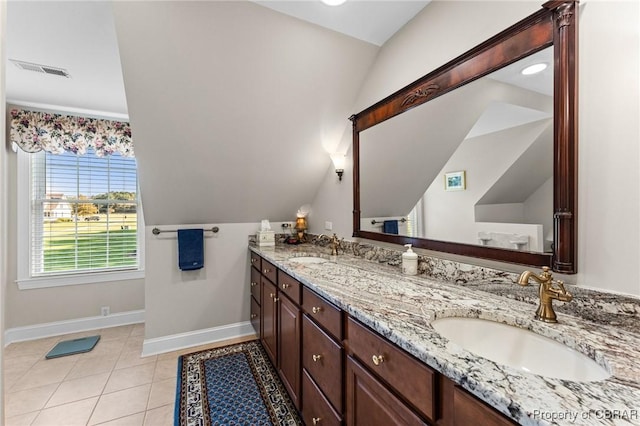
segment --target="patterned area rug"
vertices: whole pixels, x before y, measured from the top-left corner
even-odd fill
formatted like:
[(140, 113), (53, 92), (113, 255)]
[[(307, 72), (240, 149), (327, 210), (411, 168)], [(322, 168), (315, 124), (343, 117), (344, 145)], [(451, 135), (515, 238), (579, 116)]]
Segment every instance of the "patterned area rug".
[(301, 425), (302, 423), (276, 372), (269, 361), (261, 345), (256, 340), (248, 342), (184, 355), (178, 359), (178, 379), (175, 409), (175, 426), (238, 425)]

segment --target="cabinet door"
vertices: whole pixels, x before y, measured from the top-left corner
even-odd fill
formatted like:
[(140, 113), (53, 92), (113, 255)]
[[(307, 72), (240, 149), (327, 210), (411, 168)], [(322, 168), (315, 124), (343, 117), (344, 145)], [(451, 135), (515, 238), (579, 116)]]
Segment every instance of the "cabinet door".
[(262, 297), (261, 309), (262, 321), (262, 333), (261, 340), (264, 348), (270, 358), (273, 365), (277, 365), (277, 307), (275, 299), (277, 298), (277, 290), (274, 284), (264, 277), (262, 277), (261, 280), (262, 289), (261, 293)]
[(278, 355), (279, 357), (278, 370), (284, 385), (287, 389), (296, 408), (299, 408), (300, 382), (300, 350), (301, 328), (301, 318), (300, 309), (281, 292), (279, 291), (277, 302), (278, 310)]
[(347, 358), (346, 375), (347, 385), (346, 389), (347, 411), (347, 426), (378, 426), (405, 425), (409, 426), (418, 425), (427, 425), (423, 421), (374, 377), (369, 373), (354, 359), (349, 356)]
[(261, 324), (260, 306), (254, 297), (250, 297), (251, 305), (251, 309), (250, 320), (256, 334), (256, 335), (261, 336), (260, 322)]

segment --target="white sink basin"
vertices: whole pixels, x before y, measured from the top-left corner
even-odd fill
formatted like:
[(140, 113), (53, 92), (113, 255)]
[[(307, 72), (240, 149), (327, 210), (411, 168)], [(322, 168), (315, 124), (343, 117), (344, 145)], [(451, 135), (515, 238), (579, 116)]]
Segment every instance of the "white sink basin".
[(299, 257), (294, 257), (288, 260), (295, 263), (310, 264), (319, 264), (329, 262), (329, 260), (321, 257), (311, 256), (303, 256)]
[(582, 382), (603, 380), (611, 376), (609, 372), (590, 358), (556, 341), (521, 328), (483, 319), (456, 317), (449, 317), (435, 320), (431, 324), (438, 333), (468, 351), (503, 365), (509, 366), (522, 371), (548, 377)]

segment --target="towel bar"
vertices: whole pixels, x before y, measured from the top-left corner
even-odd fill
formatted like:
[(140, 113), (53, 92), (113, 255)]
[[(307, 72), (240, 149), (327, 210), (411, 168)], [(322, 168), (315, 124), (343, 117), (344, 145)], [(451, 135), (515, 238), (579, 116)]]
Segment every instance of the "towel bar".
[[(176, 232), (179, 230), (161, 230), (156, 227), (157, 228), (153, 228), (152, 233), (155, 235), (157, 235), (164, 232)], [(207, 232), (218, 233), (219, 231), (219, 227), (215, 226), (210, 229), (205, 229), (202, 231)]]
[[(377, 221), (375, 219), (371, 220), (371, 222), (372, 225), (378, 224), (382, 224), (384, 222), (382, 221)], [(403, 217), (404, 218), (397, 219), (398, 221), (403, 223), (407, 221), (407, 219)]]

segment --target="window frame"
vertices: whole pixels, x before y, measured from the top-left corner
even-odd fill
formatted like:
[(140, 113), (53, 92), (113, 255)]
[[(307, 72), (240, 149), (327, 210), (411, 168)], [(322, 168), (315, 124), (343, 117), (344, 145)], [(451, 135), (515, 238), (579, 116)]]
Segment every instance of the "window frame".
[(138, 186), (137, 225), (138, 257), (138, 267), (124, 270), (102, 271), (81, 271), (54, 273), (48, 275), (33, 277), (31, 273), (31, 236), (32, 232), (31, 215), (31, 203), (32, 155), (18, 148), (17, 153), (17, 255), (17, 278), (16, 282), (20, 290), (87, 284), (103, 283), (117, 281), (143, 279), (145, 275), (144, 271), (145, 249), (145, 235), (142, 204)]

